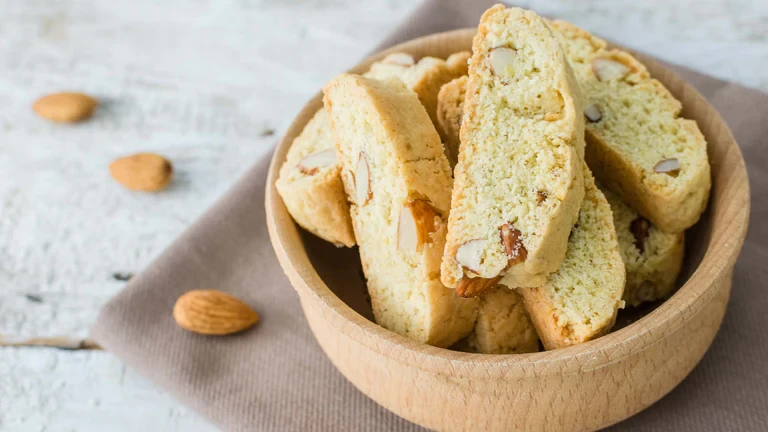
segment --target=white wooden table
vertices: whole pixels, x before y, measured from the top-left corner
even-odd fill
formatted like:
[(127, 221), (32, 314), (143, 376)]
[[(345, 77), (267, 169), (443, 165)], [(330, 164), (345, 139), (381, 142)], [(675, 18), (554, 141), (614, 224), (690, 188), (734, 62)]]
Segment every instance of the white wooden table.
[[(202, 0), (28, 1), (0, 0), (0, 346), (0, 398), (0, 431), (211, 431), (215, 429), (108, 354), (82, 345), (100, 306), (126, 284), (114, 276), (139, 272), (232, 183), (253, 162), (266, 152), (300, 107), (329, 77), (355, 63), (416, 6), (408, 0), (292, 0)], [(623, 44), (706, 73), (768, 90), (768, 2), (761, 0), (705, 0), (626, 2), (607, 0), (545, 0), (516, 2), (544, 13), (566, 19)], [(143, 150), (161, 152), (173, 161), (177, 175), (171, 189), (156, 195), (127, 193), (110, 180), (106, 165), (117, 156)], [(98, 96), (103, 104), (93, 121), (77, 126), (55, 126), (38, 119), (28, 107), (39, 95), (65, 89), (79, 90)], [(80, 349), (62, 351), (49, 345)]]

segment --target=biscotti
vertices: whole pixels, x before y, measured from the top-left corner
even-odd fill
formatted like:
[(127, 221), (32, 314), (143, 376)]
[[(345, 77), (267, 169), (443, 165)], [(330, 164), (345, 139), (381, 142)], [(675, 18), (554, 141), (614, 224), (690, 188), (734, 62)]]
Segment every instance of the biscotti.
[[(626, 269), (626, 284), (624, 292), (624, 301), (631, 306), (636, 306), (643, 302), (658, 300), (668, 296), (673, 290), (682, 265), (684, 253), (684, 233), (668, 234), (660, 230), (606, 188), (599, 187), (610, 204), (619, 241), (621, 253)], [(457, 98), (456, 94), (464, 94), (466, 79), (459, 78), (443, 86), (438, 103), (438, 113), (443, 113), (439, 120), (445, 125), (456, 124), (463, 110), (463, 100)], [(459, 141), (458, 130), (447, 128), (450, 132), (446, 138), (446, 143)], [(481, 306), (479, 314), (483, 314)]]
[(578, 87), (560, 46), (543, 20), (532, 12), (498, 5), (484, 12), (473, 44), (460, 135), (460, 149), (453, 190), (446, 246), (441, 269), (442, 281), (463, 296), (472, 297), (499, 283), (508, 287), (539, 286), (546, 280), (546, 276), (559, 268), (563, 260), (570, 231), (577, 217), (584, 190), (581, 168), (584, 145), (584, 118)]
[[(299, 225), (315, 235), (339, 246), (354, 246), (355, 240), (349, 215), (349, 207), (339, 174), (340, 168), (335, 159), (335, 149), (325, 111), (321, 109), (306, 126), (304, 130), (294, 141), (281, 168), (276, 186), (290, 214)], [(419, 95), (420, 100), (433, 111), (440, 85), (458, 76), (466, 75), (468, 51), (451, 54), (445, 61), (429, 57), (423, 59), (417, 63), (411, 55), (404, 53), (393, 53), (373, 65), (368, 75), (379, 79), (394, 78), (402, 81)]]
[(416, 93), (442, 138), (445, 134), (439, 127), (436, 111), (438, 94), (443, 84), (467, 73), (469, 52), (454, 53), (445, 60), (432, 57), (424, 57), (416, 61), (412, 56), (402, 53), (395, 53), (386, 57), (381, 61), (373, 64), (369, 72), (363, 75), (370, 78), (381, 79), (395, 78), (402, 81), (405, 85)]
[(473, 331), (468, 339), (468, 343), (471, 349), (476, 352), (490, 354), (504, 354), (529, 353), (539, 351), (539, 339), (535, 329), (524, 307), (522, 299), (517, 292), (498, 286), (485, 291), (478, 299), (479, 304), (477, 320)]
[(518, 289), (544, 347), (549, 350), (578, 344), (598, 337), (609, 332), (615, 322), (618, 309), (624, 306), (622, 300), (626, 274), (610, 207), (604, 195), (596, 186), (589, 170), (585, 165), (584, 170), (586, 193), (580, 209), (578, 221), (570, 235), (567, 252), (562, 266), (540, 287)]
[(327, 114), (324, 110), (319, 110), (293, 142), (282, 165), (276, 187), (293, 219), (306, 230), (325, 240), (340, 246), (352, 247), (356, 244), (349, 213), (349, 207), (340, 174), (341, 168), (336, 159), (336, 153)]
[(635, 306), (648, 301), (655, 301), (666, 297), (673, 291), (682, 266), (684, 254), (684, 233), (669, 234), (662, 231), (623, 202), (614, 194), (606, 189), (602, 189), (611, 207), (615, 227), (618, 235), (622, 257), (626, 268), (626, 284), (623, 298), (628, 305)]
[(651, 78), (646, 67), (625, 51), (607, 49), (604, 41), (566, 22), (556, 21), (550, 25), (561, 37), (563, 47), (575, 72), (583, 93), (585, 105), (587, 149), (586, 160), (598, 180), (665, 232), (676, 233), (687, 229), (697, 221), (707, 204), (711, 183), (705, 139), (694, 121), (680, 117), (681, 105), (659, 81)]
[(381, 81), (344, 73), (326, 85), (324, 103), (329, 114), (339, 159), (342, 165), (341, 175), (350, 203), (350, 211), (376, 322), (384, 327), (407, 337), (436, 346), (446, 347), (467, 335), (472, 330), (476, 314), (476, 302), (458, 297), (454, 290), (445, 289), (439, 278), (439, 267), (446, 234), (445, 220), (450, 210), (451, 173), (438, 134), (415, 93), (395, 80)]
[(438, 99), (436, 111), (439, 125), (444, 132), (443, 137), (446, 155), (453, 169), (458, 159), (459, 149), (459, 135), (463, 114), (464, 96), (466, 91), (467, 75), (455, 79), (443, 85), (438, 94)]

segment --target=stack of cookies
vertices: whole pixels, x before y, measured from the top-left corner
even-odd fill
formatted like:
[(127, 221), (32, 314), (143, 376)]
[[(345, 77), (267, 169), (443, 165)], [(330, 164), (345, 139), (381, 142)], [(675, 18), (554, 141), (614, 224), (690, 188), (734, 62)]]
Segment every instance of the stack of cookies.
[(339, 246), (358, 246), (376, 323), (399, 334), (434, 346), (449, 347), (458, 344), (480, 353), (520, 353), (565, 347), (591, 340), (610, 331), (621, 308), (663, 299), (672, 293), (683, 262), (684, 230), (696, 223), (707, 204), (711, 182), (705, 140), (694, 121), (680, 118), (681, 104), (628, 53), (608, 48), (605, 42), (565, 22), (546, 20), (529, 11), (497, 5), (483, 15), (471, 50), (442, 59), (426, 57), (417, 60), (407, 53), (391, 53), (362, 76), (342, 74), (324, 86), (324, 105), (293, 143), (276, 185), (292, 217), (306, 230)]

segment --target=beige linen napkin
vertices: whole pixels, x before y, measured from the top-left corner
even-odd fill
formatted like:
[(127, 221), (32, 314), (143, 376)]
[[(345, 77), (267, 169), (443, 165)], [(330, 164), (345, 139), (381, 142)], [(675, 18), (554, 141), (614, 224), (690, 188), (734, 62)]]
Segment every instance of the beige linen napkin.
[[(268, 156), (254, 165), (233, 188), (104, 308), (92, 331), (93, 339), (133, 368), (226, 431), (416, 431), (422, 429), (385, 410), (359, 392), (339, 374), (318, 347), (303, 317), (296, 294), (283, 274), (270, 245), (265, 222), (264, 195)], [(679, 68), (671, 67), (700, 90), (725, 117), (741, 147), (748, 165), (752, 190), (758, 199), (753, 202), (751, 228), (736, 268), (730, 305), (721, 331), (701, 363), (681, 385), (661, 401), (640, 414), (614, 427), (614, 430), (659, 431), (768, 430), (768, 289), (764, 288), (768, 275), (768, 229), (761, 225), (768, 216), (768, 205), (761, 194), (768, 191), (768, 129), (768, 95)], [(175, 326), (171, 314), (175, 299), (187, 290), (213, 287), (236, 295), (257, 309), (263, 319), (254, 329), (234, 336), (221, 338), (197, 336)], [(475, 26), (490, 1), (427, 0), (382, 46), (432, 32)], [(354, 251), (346, 251), (351, 261), (356, 260)]]

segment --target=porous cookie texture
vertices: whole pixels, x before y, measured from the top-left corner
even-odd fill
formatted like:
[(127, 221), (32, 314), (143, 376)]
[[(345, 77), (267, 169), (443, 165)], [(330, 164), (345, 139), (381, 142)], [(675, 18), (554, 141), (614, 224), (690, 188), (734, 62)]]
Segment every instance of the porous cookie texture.
[(543, 20), (533, 12), (498, 5), (488, 10), (481, 19), (477, 35), (474, 39), (460, 134), (460, 151), (456, 167), (447, 241), (441, 269), (442, 281), (463, 296), (472, 297), (499, 283), (509, 287), (540, 286), (562, 264), (570, 231), (577, 217), (584, 190), (581, 168), (584, 148), (584, 118), (578, 87), (560, 46)]
[(524, 307), (522, 299), (518, 293), (503, 287), (497, 286), (483, 293), (479, 298), (478, 315), (475, 327), (468, 340), (469, 345), (474, 352), (493, 354), (506, 354), (529, 353), (539, 351), (539, 339), (535, 329)]
[(451, 81), (443, 85), (438, 95), (438, 101), (436, 110), (439, 127), (445, 132), (443, 137), (446, 155), (453, 169), (458, 159), (459, 149), (459, 135), (463, 113), (464, 97), (466, 90), (467, 76), (462, 76)]
[(608, 333), (614, 324), (618, 310), (624, 303), (622, 299), (626, 274), (610, 207), (604, 195), (596, 186), (589, 170), (585, 165), (584, 170), (586, 194), (580, 209), (578, 221), (570, 235), (567, 252), (562, 266), (540, 287), (518, 289), (545, 348), (550, 350), (582, 343)]
[(695, 224), (706, 206), (711, 186), (710, 170), (705, 139), (695, 122), (680, 117), (681, 105), (659, 81), (651, 78), (646, 68), (627, 52), (606, 48), (606, 42), (566, 22), (556, 21), (550, 24), (562, 41), (562, 45), (578, 79), (584, 97), (587, 141), (586, 160), (598, 179), (663, 231), (671, 233), (680, 232)]
[(335, 146), (331, 133), (327, 113), (321, 109), (313, 117), (293, 142), (282, 165), (276, 187), (293, 219), (303, 228), (321, 238), (337, 245), (351, 247), (355, 245), (355, 239), (349, 212), (349, 206), (340, 175), (341, 166), (337, 163)]
[[(289, 212), (295, 221), (306, 230), (323, 239), (339, 246), (354, 246), (355, 242), (349, 211), (349, 206), (340, 176), (340, 166), (335, 159), (335, 149), (326, 112), (321, 109), (306, 126), (304, 130), (293, 142), (281, 170), (276, 186)], [(408, 53), (393, 53), (373, 65), (368, 75), (381, 79), (395, 78), (400, 80), (416, 92), (424, 105), (434, 107), (440, 85), (458, 76), (466, 75), (469, 52), (457, 52), (444, 60), (427, 57), (418, 62)]]
[(443, 136), (443, 132), (439, 127), (436, 111), (438, 94), (444, 84), (460, 76), (467, 74), (469, 52), (465, 51), (452, 54), (445, 60), (432, 57), (424, 57), (416, 61), (410, 54), (400, 53), (390, 54), (381, 61), (373, 64), (369, 72), (365, 74), (366, 77), (378, 79), (389, 79), (393, 78), (401, 80), (405, 85), (416, 93), (438, 131)]
[(439, 137), (417, 95), (396, 80), (381, 81), (344, 73), (326, 85), (324, 103), (329, 115), (342, 169), (341, 176), (350, 201), (350, 211), (376, 322), (384, 327), (407, 337), (436, 346), (446, 347), (471, 333), (476, 315), (476, 301), (459, 298), (454, 290), (447, 289), (439, 280), (439, 267), (446, 234), (445, 220), (450, 209), (451, 174)]
[(605, 188), (601, 188), (610, 204), (619, 241), (621, 253), (626, 269), (626, 284), (623, 298), (628, 305), (636, 306), (644, 302), (660, 300), (670, 295), (673, 291), (682, 266), (684, 254), (684, 233), (668, 234), (660, 230), (652, 223), (622, 201), (614, 194)]

